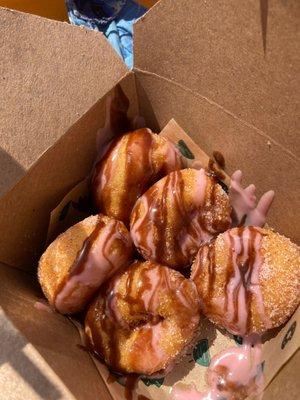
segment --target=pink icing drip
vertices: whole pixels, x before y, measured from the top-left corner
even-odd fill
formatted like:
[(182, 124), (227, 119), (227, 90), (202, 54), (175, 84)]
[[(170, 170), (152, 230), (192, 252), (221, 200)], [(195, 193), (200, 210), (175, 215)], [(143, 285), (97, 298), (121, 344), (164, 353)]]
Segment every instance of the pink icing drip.
[(159, 298), (157, 295), (156, 297), (158, 286), (160, 283), (160, 277), (157, 271), (157, 269), (149, 269), (151, 270), (147, 271), (147, 275), (150, 279), (151, 284), (151, 288), (150, 289), (143, 292), (142, 299), (144, 303), (145, 309), (147, 311), (154, 314), (158, 311), (157, 310), (159, 303)]
[(170, 399), (175, 400), (220, 400), (225, 397), (228, 400), (233, 400), (237, 398), (245, 398), (249, 396), (257, 395), (263, 391), (264, 380), (264, 376), (261, 369), (262, 355), (262, 348), (260, 338), (257, 334), (250, 337), (245, 338), (244, 343), (241, 347), (232, 347), (221, 352), (213, 358), (209, 367), (206, 378), (211, 390), (205, 392), (201, 392), (197, 391), (194, 385), (186, 386), (179, 384), (172, 389)]
[(182, 158), (179, 151), (174, 145), (172, 142), (167, 139), (166, 139), (161, 149), (161, 152), (164, 157), (165, 161), (164, 163), (165, 167), (165, 171), (167, 175), (168, 174), (174, 171), (174, 169), (178, 164)]
[(235, 213), (236, 220), (234, 224), (238, 225), (241, 223), (243, 218), (246, 217), (245, 221), (245, 225), (250, 225), (262, 227), (264, 226), (268, 212), (274, 199), (274, 191), (269, 191), (264, 194), (256, 206), (255, 186), (252, 184), (244, 189), (241, 184), (242, 180), (242, 172), (238, 170), (232, 174), (231, 181), (229, 191), (229, 196), (231, 204)]
[[(152, 333), (151, 346), (150, 345), (151, 353), (151, 365), (155, 366), (161, 364), (161, 360), (165, 358), (167, 355), (161, 345), (161, 339), (163, 338), (163, 334), (164, 332), (161, 326), (163, 322), (159, 322), (158, 324), (154, 325), (149, 324), (145, 325), (142, 329), (151, 329)], [(152, 369), (157, 369), (156, 367)]]
[[(144, 211), (131, 227), (131, 235), (136, 246), (138, 243), (140, 247), (145, 253), (151, 253), (147, 255), (150, 258), (155, 258), (156, 254), (156, 248), (154, 244), (154, 240), (153, 229), (149, 229), (148, 234), (146, 240), (146, 245), (145, 249), (140, 243), (142, 243), (142, 237), (141, 233), (140, 228), (143, 224), (147, 222), (147, 218), (149, 209), (149, 206), (147, 196), (141, 196), (138, 200), (136, 204), (141, 203), (142, 207)], [(156, 208), (152, 207), (151, 214), (157, 212)]]
[(231, 383), (239, 387), (252, 387), (255, 382), (255, 388), (252, 394), (256, 394), (257, 390), (262, 388), (263, 380), (263, 376), (259, 368), (261, 364), (261, 350), (262, 348), (260, 339), (258, 335), (253, 335), (250, 337), (245, 338), (244, 343), (241, 347), (232, 347), (223, 351), (212, 359), (208, 372), (207, 380), (211, 387), (216, 388), (220, 384), (226, 388), (226, 381), (223, 383), (219, 373), (220, 368), (226, 368), (227, 372), (226, 378), (228, 383)]
[[(111, 220), (102, 230), (96, 241), (89, 252), (87, 261), (81, 273), (70, 276), (67, 280), (61, 291), (57, 295), (55, 301), (55, 307), (59, 310), (64, 310), (77, 303), (82, 298), (82, 292), (79, 290), (73, 290), (77, 287), (98, 287), (114, 273), (119, 268), (121, 268), (126, 260), (121, 257), (115, 252), (109, 253), (109, 259), (106, 258), (103, 252), (104, 247), (110, 248), (112, 243), (117, 239), (122, 239), (124, 242), (124, 237), (121, 237), (117, 229), (114, 229), (115, 221)], [(131, 246), (130, 238), (128, 236), (128, 246)]]
[(166, 168), (166, 173), (172, 172), (174, 170), (174, 166), (176, 165), (177, 154), (174, 146), (171, 142), (167, 141), (166, 141), (161, 150), (162, 150), (162, 153), (164, 156)]
[[(212, 235), (202, 229), (200, 224), (198, 212), (196, 212), (195, 215), (191, 216), (190, 225), (193, 231), (197, 233), (196, 238), (188, 234), (184, 231), (179, 235), (178, 239), (181, 249), (182, 253), (186, 256), (188, 256), (190, 248), (197, 247), (199, 246), (199, 236), (202, 242), (210, 241)], [(202, 168), (196, 172), (194, 201), (195, 205), (199, 208), (203, 205), (205, 199), (205, 195), (207, 184), (207, 176), (204, 169)]]
[(194, 200), (195, 204), (198, 208), (202, 206), (204, 202), (206, 189), (207, 183), (207, 176), (204, 169), (203, 168), (201, 169), (196, 171), (195, 184), (195, 189), (194, 194), (195, 192)]
[[(197, 236), (196, 238), (191, 235), (188, 235), (184, 230), (180, 235), (178, 239), (179, 244), (182, 252), (185, 256), (189, 256), (189, 250), (194, 247), (199, 247), (199, 236), (202, 242), (205, 242), (211, 239), (212, 235), (207, 232), (203, 231), (200, 224), (198, 212), (196, 212), (195, 215), (191, 216), (190, 225), (195, 232), (197, 232)], [(194, 196), (194, 200), (196, 207), (201, 208), (204, 202), (207, 183), (207, 176), (204, 169), (202, 168), (196, 172), (195, 187)]]

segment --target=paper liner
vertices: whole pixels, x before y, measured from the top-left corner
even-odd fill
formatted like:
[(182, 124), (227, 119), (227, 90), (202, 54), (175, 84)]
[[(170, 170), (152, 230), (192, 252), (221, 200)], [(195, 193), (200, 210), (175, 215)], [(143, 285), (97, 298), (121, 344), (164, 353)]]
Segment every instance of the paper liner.
[(88, 178), (78, 183), (69, 193), (68, 192), (56, 208), (51, 212), (49, 225), (47, 235), (47, 244), (51, 243), (59, 234), (63, 232), (67, 229), (81, 220), (91, 215), (91, 205), (88, 187)]
[[(132, 396), (132, 400), (138, 399), (141, 395), (152, 400), (169, 400), (172, 386), (177, 383), (189, 384), (193, 383), (200, 392), (208, 389), (205, 379), (206, 372), (212, 357), (230, 346), (239, 345), (239, 338), (233, 336), (218, 328), (204, 317), (200, 327), (197, 344), (191, 349), (178, 365), (174, 367), (173, 371), (164, 378), (158, 379), (140, 379)], [(280, 369), (296, 351), (300, 346), (300, 336), (298, 327), (300, 323), (300, 309), (298, 308), (294, 314), (284, 326), (270, 332), (264, 340), (262, 355), (263, 370), (265, 375), (265, 388), (270, 383)], [(66, 195), (58, 206), (52, 212), (48, 232), (48, 240), (53, 240), (57, 235), (88, 215), (89, 208), (87, 204), (89, 197), (87, 179), (78, 184)], [(188, 166), (208, 167), (210, 158), (183, 130), (173, 118), (160, 133), (172, 141), (186, 157)], [(111, 382), (111, 375), (106, 367), (94, 358), (96, 367), (109, 389), (114, 400), (124, 399), (124, 389), (122, 379), (117, 378), (119, 382)], [(228, 185), (229, 179), (226, 173), (224, 181)], [(258, 397), (251, 397), (251, 399), (263, 399), (263, 395)], [(77, 323), (77, 329), (82, 330)]]

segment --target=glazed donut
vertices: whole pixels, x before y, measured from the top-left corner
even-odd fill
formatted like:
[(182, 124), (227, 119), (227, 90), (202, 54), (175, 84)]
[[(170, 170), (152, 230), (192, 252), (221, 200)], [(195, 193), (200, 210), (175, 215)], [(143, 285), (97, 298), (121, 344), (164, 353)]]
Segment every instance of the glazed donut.
[(214, 236), (230, 227), (231, 219), (231, 209), (227, 195), (218, 183), (202, 169), (186, 169), (171, 173), (152, 186), (135, 204), (131, 216), (130, 231), (135, 245), (144, 258), (177, 269), (183, 268), (191, 264), (202, 242), (209, 240)]
[(103, 282), (118, 270), (124, 268), (130, 263), (133, 252), (133, 246), (129, 233), (123, 223), (114, 219), (99, 214), (95, 216), (91, 216), (78, 223), (59, 236), (49, 246), (39, 261), (38, 272), (38, 278), (44, 293), (49, 302), (58, 311), (64, 314), (74, 313), (82, 310)]
[(196, 284), (202, 304), (204, 314), (212, 321), (235, 334), (243, 336), (254, 333), (263, 334), (266, 330), (279, 326), (289, 318), (300, 302), (300, 256), (299, 247), (283, 236), (269, 229), (264, 229), (250, 226), (232, 229), (220, 235), (212, 242), (202, 245), (193, 264), (191, 277)]
[(135, 261), (125, 272), (116, 275), (100, 289), (100, 293), (88, 310), (85, 322), (85, 331), (91, 348), (101, 357), (112, 370), (124, 373), (135, 373), (144, 375), (163, 374), (170, 370), (172, 366), (183, 354), (195, 336), (200, 318), (199, 301), (196, 288), (193, 282), (185, 278), (178, 272), (152, 262)]
[(170, 172), (184, 167), (184, 160), (177, 149), (170, 141), (165, 138), (153, 133), (149, 129), (143, 128), (126, 134), (113, 141), (108, 151), (102, 160), (96, 164), (92, 177), (91, 188), (94, 203), (98, 211), (122, 221), (126, 224), (129, 223), (129, 219), (132, 208), (139, 197), (155, 182)]

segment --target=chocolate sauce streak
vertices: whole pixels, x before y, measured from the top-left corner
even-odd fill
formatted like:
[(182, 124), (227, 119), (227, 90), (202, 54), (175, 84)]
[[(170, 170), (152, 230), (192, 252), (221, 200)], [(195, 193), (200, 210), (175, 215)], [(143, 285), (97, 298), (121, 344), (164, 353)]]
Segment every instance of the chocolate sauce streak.
[(213, 245), (214, 244), (210, 244), (206, 246), (208, 247), (208, 248), (209, 268), (209, 277), (208, 294), (209, 292), (212, 297), (214, 295), (214, 291), (215, 279), (216, 278), (215, 273), (215, 249)]
[(136, 386), (139, 376), (135, 374), (131, 374), (126, 377), (125, 390), (125, 399), (128, 400), (132, 400), (133, 398), (133, 392)]
[(208, 168), (208, 173), (212, 176), (213, 176), (219, 181), (223, 181), (225, 179), (225, 175), (222, 171), (217, 168), (215, 163), (213, 159), (209, 159)]
[(222, 153), (218, 151), (214, 151), (213, 154), (213, 156), (215, 160), (220, 167), (220, 168), (224, 169), (225, 167), (225, 159)]
[(58, 286), (55, 293), (54, 298), (54, 305), (58, 295), (62, 290), (66, 284), (70, 277), (75, 276), (73, 275), (78, 275), (84, 270), (90, 250), (93, 244), (97, 239), (102, 229), (105, 225), (99, 216), (97, 223), (91, 235), (86, 238), (81, 249), (78, 253), (73, 264), (70, 269), (68, 274), (66, 276)]
[[(96, 241), (99, 236), (101, 231), (105, 226), (105, 224), (99, 216), (98, 220), (96, 225), (90, 236), (87, 237), (84, 242), (82, 248), (78, 254), (71, 268), (69, 273), (69, 277), (80, 274), (84, 269), (86, 265), (86, 263), (88, 259), (89, 253), (93, 245)], [(105, 257), (108, 262), (112, 265), (106, 255)], [(113, 231), (112, 229), (111, 234), (111, 236)]]

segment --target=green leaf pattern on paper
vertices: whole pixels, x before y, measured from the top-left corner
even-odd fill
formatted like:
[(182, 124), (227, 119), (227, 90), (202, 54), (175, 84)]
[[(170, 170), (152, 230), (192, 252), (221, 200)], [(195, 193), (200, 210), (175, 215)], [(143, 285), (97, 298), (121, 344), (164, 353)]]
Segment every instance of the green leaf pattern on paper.
[(241, 346), (243, 343), (243, 338), (240, 336), (234, 335), (233, 337), (235, 341), (235, 343), (239, 346)]
[(207, 339), (202, 339), (196, 346), (193, 351), (193, 358), (197, 364), (207, 367), (210, 365), (211, 357), (210, 358), (209, 348), (209, 344)]
[(188, 147), (184, 141), (182, 139), (178, 141), (177, 146), (183, 156), (189, 159), (195, 159), (195, 157), (191, 150)]
[(293, 337), (296, 330), (297, 323), (295, 320), (289, 328), (283, 340), (281, 346), (282, 351), (288, 343)]
[(162, 386), (164, 381), (164, 378), (152, 379), (146, 378), (142, 378), (143, 383), (147, 386), (154, 385), (158, 387), (158, 388)]

